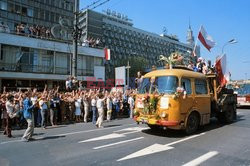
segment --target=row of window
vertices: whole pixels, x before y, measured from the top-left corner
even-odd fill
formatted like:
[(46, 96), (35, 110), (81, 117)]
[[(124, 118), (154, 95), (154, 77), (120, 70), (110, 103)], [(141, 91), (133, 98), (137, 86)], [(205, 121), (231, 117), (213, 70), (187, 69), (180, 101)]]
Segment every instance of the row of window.
[[(23, 16), (33, 17), (38, 18), (42, 20), (53, 22), (54, 22), (58, 23), (60, 15), (57, 13), (52, 12), (48, 10), (41, 9), (34, 7), (35, 8), (31, 7), (21, 6), (17, 4), (9, 3), (1, 1), (0, 2), (0, 8), (1, 10), (10, 11), (8, 12), (19, 14)], [(65, 16), (63, 17), (68, 17), (66, 16)], [(72, 15), (73, 17), (73, 12)], [(70, 18), (69, 16), (68, 18)]]
[(108, 40), (110, 39), (111, 40), (107, 42), (109, 42), (110, 44), (112, 37), (115, 45), (120, 44), (121, 44), (120, 41), (124, 41), (125, 43), (138, 44), (143, 46), (146, 47), (157, 50), (162, 50), (162, 52), (164, 48), (171, 48), (175, 47), (180, 51), (186, 51), (187, 49), (187, 48), (180, 45), (175, 44), (164, 41), (163, 43), (159, 43), (154, 41), (147, 40), (143, 40), (143, 39), (126, 35), (127, 36), (121, 35), (123, 34), (114, 33), (110, 31), (104, 31), (104, 34)]
[[(103, 24), (104, 31), (104, 35), (105, 35), (116, 38), (120, 38), (128, 41), (129, 40), (133, 42), (133, 38), (136, 38), (135, 42), (137, 41), (141, 42), (146, 45), (147, 43), (156, 47), (159, 46), (168, 46), (174, 43), (169, 43), (169, 42), (163, 39), (161, 39), (148, 35), (144, 33), (141, 33), (136, 31), (130, 30), (112, 25), (110, 24), (105, 24), (104, 26)], [(185, 50), (188, 48), (179, 44), (178, 47), (181, 50)]]
[[(141, 86), (139, 90), (139, 93), (151, 93), (156, 92), (160, 93), (173, 94), (175, 93), (177, 88), (179, 84), (179, 81), (177, 77), (175, 76), (159, 76), (161, 77), (151, 78), (144, 78)], [(208, 93), (207, 83), (206, 80), (202, 79), (195, 79), (195, 94), (202, 95), (202, 94), (207, 95)], [(181, 86), (183, 87), (187, 94), (192, 94), (192, 90), (191, 81), (189, 78), (182, 78), (181, 81)]]
[[(207, 85), (207, 84), (206, 80), (196, 79), (195, 80), (195, 93), (198, 94), (208, 94)], [(191, 82), (190, 79), (186, 78), (182, 78), (182, 80), (181, 84), (183, 88), (184, 88), (187, 93), (188, 94), (192, 94)]]
[[(65, 0), (27, 0), (29, 1), (25, 0), (27, 1), (23, 1), (23, 5), (24, 4), (35, 6), (39, 8), (41, 4), (47, 5), (49, 6), (58, 8), (66, 10), (73, 12), (73, 3), (69, 1)], [(14, 2), (16, 1), (12, 1), (10, 4), (7, 0), (7, 2), (3, 0), (1, 0), (0, 3), (0, 9), (5, 10), (10, 7), (10, 8), (14, 6), (13, 10), (14, 9), (19, 9), (15, 7), (15, 5), (20, 6), (17, 4), (20, 4), (20, 1)]]
[[(53, 68), (54, 64), (54, 51), (46, 50), (35, 49), (26, 47), (18, 47), (5, 45), (1, 44), (0, 47), (0, 55), (2, 62), (2, 63), (9, 64), (16, 64), (20, 63), (27, 66), (30, 65), (35, 65), (51, 67)], [(87, 56), (78, 56), (78, 61), (79, 69), (89, 69), (93, 70), (95, 65), (96, 66), (101, 66), (102, 64), (102, 58)], [(57, 52), (55, 54), (56, 62), (56, 66), (59, 67), (65, 68), (69, 67), (70, 63), (70, 58), (69, 54)], [(1, 68), (1, 63), (0, 66)]]

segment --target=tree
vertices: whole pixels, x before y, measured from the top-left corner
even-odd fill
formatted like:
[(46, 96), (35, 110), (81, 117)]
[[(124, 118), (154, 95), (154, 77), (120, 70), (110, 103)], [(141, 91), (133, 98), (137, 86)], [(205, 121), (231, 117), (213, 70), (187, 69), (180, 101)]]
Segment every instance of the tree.
[[(140, 71), (144, 72), (149, 63), (148, 60), (143, 57), (138, 56), (136, 57), (130, 57), (126, 60), (120, 61), (120, 65), (118, 66), (127, 66), (128, 60), (130, 65), (131, 66), (129, 74), (130, 74), (130, 77), (135, 77), (137, 76), (137, 72)], [(116, 67), (118, 67), (117, 65)]]

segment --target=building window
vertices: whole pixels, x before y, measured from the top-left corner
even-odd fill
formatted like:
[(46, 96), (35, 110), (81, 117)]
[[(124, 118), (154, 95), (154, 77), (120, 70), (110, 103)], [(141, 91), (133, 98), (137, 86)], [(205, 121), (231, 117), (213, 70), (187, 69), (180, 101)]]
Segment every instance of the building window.
[(43, 11), (42, 9), (40, 12), (40, 19), (44, 19), (45, 13), (44, 9)]
[(22, 7), (22, 13), (21, 14), (26, 16), (27, 14), (27, 8), (26, 7)]
[(7, 10), (7, 2), (0, 1), (0, 9), (3, 10)]
[(59, 14), (55, 14), (55, 15), (56, 20), (54, 21), (58, 23), (59, 21), (59, 16), (60, 18)]
[(207, 88), (207, 84), (206, 80), (197, 80), (199, 79), (195, 80), (195, 88), (196, 94), (207, 94), (208, 92)]
[(19, 5), (15, 5), (15, 11), (17, 14), (21, 14), (21, 7)]
[(13, 12), (15, 12), (14, 5), (12, 3), (8, 3), (7, 7), (8, 9), (8, 11)]
[(33, 14), (33, 9), (28, 8), (27, 11), (27, 16), (31, 17), (35, 16)]
[(64, 9), (65, 4), (63, 0), (60, 5), (61, 5), (60, 8)]
[(51, 11), (50, 18), (51, 16), (51, 21), (54, 22), (55, 22), (55, 14), (52, 12)]
[(47, 11), (45, 13), (45, 19), (46, 21), (50, 21), (50, 13), (51, 12)]
[(39, 17), (39, 9), (38, 8), (34, 8), (34, 17), (37, 18)]
[(46, 56), (42, 57), (42, 66), (46, 66), (47, 67), (51, 66), (51, 57), (47, 57)]
[(3, 48), (1, 47), (3, 47), (0, 43), (0, 61), (3, 60)]

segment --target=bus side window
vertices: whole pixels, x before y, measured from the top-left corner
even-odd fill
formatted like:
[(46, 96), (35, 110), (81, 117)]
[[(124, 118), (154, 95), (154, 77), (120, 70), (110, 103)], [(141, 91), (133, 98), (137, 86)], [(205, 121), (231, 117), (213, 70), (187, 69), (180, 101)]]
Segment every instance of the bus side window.
[(192, 94), (191, 83), (190, 79), (186, 78), (182, 78), (182, 84), (181, 84), (184, 89), (185, 90), (187, 94)]
[(196, 94), (208, 94), (207, 84), (206, 80), (198, 79), (196, 79), (195, 82), (195, 90)]

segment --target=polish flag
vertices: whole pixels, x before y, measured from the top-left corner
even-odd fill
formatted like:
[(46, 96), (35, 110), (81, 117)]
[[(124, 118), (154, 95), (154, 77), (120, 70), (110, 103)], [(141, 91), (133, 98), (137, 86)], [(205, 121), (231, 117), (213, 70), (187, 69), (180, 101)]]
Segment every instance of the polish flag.
[(111, 49), (105, 48), (104, 47), (105, 60), (110, 60), (111, 59), (110, 50)]
[(223, 87), (230, 79), (230, 73), (227, 69), (226, 60), (227, 60), (226, 58), (226, 54), (225, 54), (221, 57), (217, 58), (215, 66), (219, 82), (220, 82), (220, 86)]
[(205, 47), (210, 51), (210, 49), (214, 47), (216, 43), (213, 41), (212, 37), (208, 35), (203, 26), (201, 26), (198, 36), (198, 38), (204, 46)]

